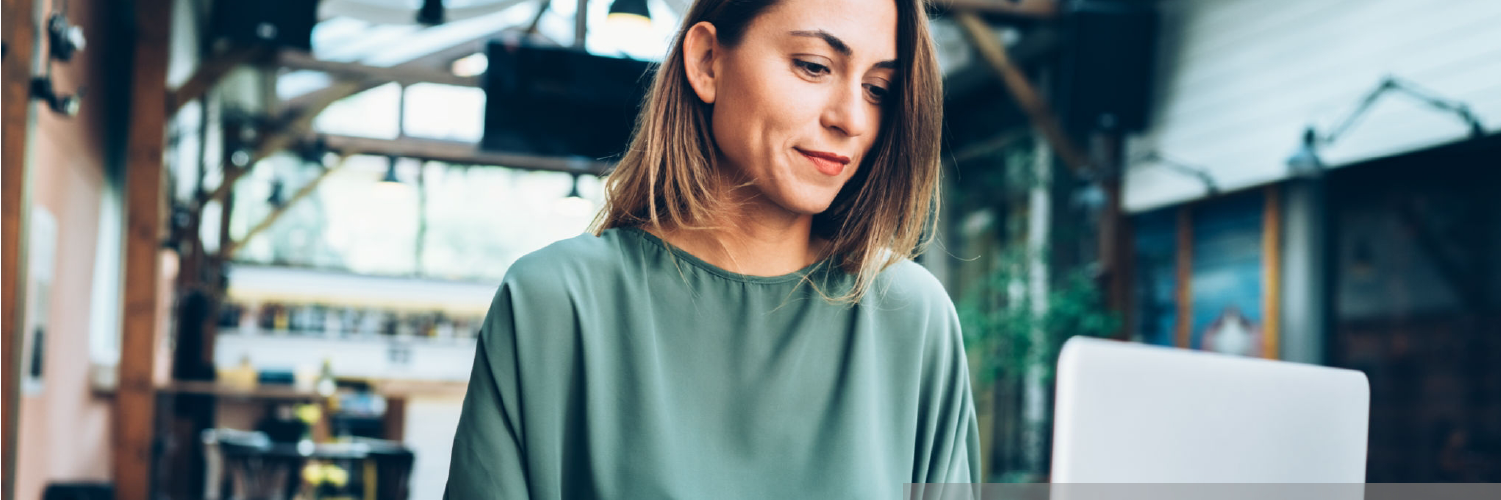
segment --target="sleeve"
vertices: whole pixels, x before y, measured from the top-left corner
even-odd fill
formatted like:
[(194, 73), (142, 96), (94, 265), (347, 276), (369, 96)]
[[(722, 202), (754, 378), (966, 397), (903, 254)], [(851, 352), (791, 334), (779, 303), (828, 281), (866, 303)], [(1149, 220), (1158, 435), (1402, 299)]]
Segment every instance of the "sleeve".
[(445, 500), (523, 499), (529, 498), (526, 452), (520, 409), (521, 400), (514, 316), (509, 285), (502, 285), (485, 320), (476, 345), (475, 359), (454, 440), (448, 480), (443, 496)]
[[(917, 445), (912, 483), (923, 493), (908, 498), (978, 498), (978, 484), (984, 482), (980, 458), (980, 444), (978, 424), (962, 337), (957, 316), (951, 303), (946, 301), (931, 341), (924, 356), (923, 380)], [(969, 483), (944, 486), (931, 483)]]

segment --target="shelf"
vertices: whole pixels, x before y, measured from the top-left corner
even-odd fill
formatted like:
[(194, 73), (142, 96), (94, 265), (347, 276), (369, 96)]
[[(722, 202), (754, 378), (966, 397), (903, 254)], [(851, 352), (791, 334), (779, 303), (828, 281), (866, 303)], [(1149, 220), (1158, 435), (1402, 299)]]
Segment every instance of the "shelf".
[(468, 381), (426, 380), (412, 380), (379, 379), (375, 380), (367, 380), (378, 394), (391, 398), (408, 398), (421, 397), (425, 398), (438, 397), (461, 397), (465, 395), (468, 385)]
[(217, 333), (221, 337), (230, 337), (249, 340), (260, 339), (323, 341), (362, 343), (435, 346), (453, 346), (467, 348), (473, 348), (477, 340), (472, 337), (463, 338), (453, 337), (445, 338), (409, 336), (394, 336), (379, 334), (355, 333), (342, 333), (333, 335), (297, 332), (282, 330), (264, 330), (222, 329)]
[(425, 279), (370, 276), (327, 271), (243, 264), (235, 264), (230, 267), (228, 296), (235, 301), (248, 302), (324, 303), (362, 307), (375, 307), (417, 312), (430, 311), (443, 311), (453, 314), (483, 315), (488, 309), (499, 283), (482, 283)]
[[(269, 384), (263, 384), (248, 388), (210, 381), (173, 381), (156, 389), (161, 393), (214, 396), (228, 398), (299, 401), (317, 401), (325, 398), (312, 390), (300, 390), (292, 386)], [(467, 389), (468, 381), (379, 379), (354, 377), (341, 380), (355, 380), (368, 383), (375, 394), (388, 398), (439, 397), (462, 397)], [(353, 394), (349, 391), (341, 389), (336, 395)]]
[(159, 392), (168, 393), (256, 399), (306, 401), (315, 401), (325, 398), (312, 390), (301, 390), (291, 386), (264, 384), (249, 388), (210, 381), (174, 381), (157, 388)]
[(434, 381), (467, 381), (471, 372), (477, 341), (471, 338), (386, 337), (382, 336), (335, 337), (256, 333), (247, 334), (221, 332), (215, 339), (214, 364), (220, 367), (234, 367), (247, 360), (258, 370), (274, 369), (291, 371), (316, 370), (326, 362), (330, 363), (334, 374), (341, 378), (392, 379)]

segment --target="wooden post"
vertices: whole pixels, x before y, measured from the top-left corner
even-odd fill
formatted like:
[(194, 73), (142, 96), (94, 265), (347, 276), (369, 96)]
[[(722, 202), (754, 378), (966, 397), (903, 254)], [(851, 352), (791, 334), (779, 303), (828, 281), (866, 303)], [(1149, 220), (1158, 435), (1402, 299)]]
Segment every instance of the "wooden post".
[(1193, 248), (1192, 241), (1192, 216), (1190, 207), (1180, 207), (1178, 211), (1177, 230), (1176, 296), (1177, 310), (1175, 329), (1176, 333), (1177, 346), (1183, 348), (1190, 348), (1192, 321), (1192, 289), (1191, 285), (1192, 277)]
[(1123, 321), (1112, 337), (1123, 340), (1128, 339), (1131, 331), (1131, 267), (1133, 251), (1128, 226), (1129, 221), (1122, 207), (1123, 201), (1122, 183), (1124, 176), (1121, 153), (1124, 147), (1124, 139), (1119, 133), (1101, 133), (1094, 136), (1093, 159), (1105, 199), (1104, 205), (1099, 215), (1097, 248), (1099, 261), (1103, 269), (1101, 286), (1105, 305)]
[(163, 233), (165, 127), (167, 106), (166, 75), (169, 49), (172, 0), (137, 0), (136, 5), (134, 68), (131, 85), (130, 128), (127, 141), (126, 200), (127, 223), (124, 278), (124, 311), (118, 391), (115, 397), (113, 471), (116, 498), (123, 500), (148, 500), (151, 495), (153, 432), (156, 399), (152, 376), (155, 367), (160, 249)]
[(1281, 318), (1282, 218), (1281, 187), (1271, 186), (1264, 189), (1266, 199), (1263, 220), (1262, 248), (1263, 260), (1263, 357), (1270, 359), (1281, 359), (1279, 334)]
[(1089, 167), (1089, 160), (1066, 134), (1049, 106), (1018, 67), (1012, 63), (1004, 47), (981, 18), (972, 12), (960, 11), (953, 15), (971, 43), (1001, 80), (1011, 94), (1014, 100), (1063, 162), (1076, 173), (1082, 173)]
[(3, 449), (3, 500), (12, 500), (14, 496), (22, 336), (20, 332), (21, 311), (24, 299), (21, 289), (25, 281), (23, 253), (26, 247), (24, 227), (28, 217), (30, 198), (28, 163), (28, 137), (32, 128), (34, 104), (30, 96), (30, 82), (36, 57), (37, 21), (35, 15), (36, 0), (3, 0), (3, 37), (5, 48), (3, 59), (3, 78), (0, 82), (0, 97), (5, 105), (0, 110), (0, 153), (4, 173), (0, 173), (0, 204), (4, 205), (0, 212), (0, 246), (0, 281), (4, 282), (0, 296), (0, 345), (3, 389), (0, 393), (0, 411), (3, 415), (3, 429), (0, 444)]
[(406, 423), (406, 409), (409, 399), (406, 395), (398, 397), (387, 397), (387, 404), (382, 423), (383, 427), (383, 433), (382, 438), (393, 441), (400, 442), (404, 440), (404, 431)]

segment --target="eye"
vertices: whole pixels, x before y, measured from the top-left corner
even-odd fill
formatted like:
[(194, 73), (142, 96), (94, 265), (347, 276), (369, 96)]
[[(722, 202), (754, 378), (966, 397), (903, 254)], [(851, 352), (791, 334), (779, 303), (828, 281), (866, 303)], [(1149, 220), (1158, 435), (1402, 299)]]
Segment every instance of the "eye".
[(863, 84), (864, 88), (869, 95), (872, 101), (878, 104), (885, 98), (888, 92), (888, 88), (873, 84)]
[(794, 65), (801, 70), (811, 76), (816, 77), (821, 77), (831, 72), (830, 68), (824, 65), (802, 60), (794, 59)]

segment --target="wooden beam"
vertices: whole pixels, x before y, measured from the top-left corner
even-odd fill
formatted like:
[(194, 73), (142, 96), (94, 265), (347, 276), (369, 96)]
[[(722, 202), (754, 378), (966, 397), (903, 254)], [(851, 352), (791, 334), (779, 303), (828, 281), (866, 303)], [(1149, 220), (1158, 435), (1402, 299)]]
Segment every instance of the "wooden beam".
[(539, 25), (542, 18), (550, 7), (551, 0), (538, 0), (538, 8), (525, 29), (524, 33), (528, 36), (537, 34)]
[[(509, 31), (514, 32), (519, 28), (509, 27), (502, 30), (486, 33), (454, 44), (447, 47), (421, 56), (394, 66), (398, 68), (409, 69), (427, 69), (435, 71), (451, 72), (451, 63), (460, 58), (484, 51), (489, 41), (504, 36)], [(520, 34), (515, 36), (527, 37), (531, 40), (556, 45), (554, 41), (543, 38), (537, 34)], [(538, 17), (545, 12), (545, 7), (538, 10)]]
[(19, 394), (22, 337), (20, 323), (24, 297), (20, 287), (25, 283), (25, 230), (30, 204), (30, 179), (28, 155), (35, 105), (29, 95), (37, 46), (38, 24), (35, 13), (36, 0), (2, 0), (4, 16), (0, 20), (0, 30), (6, 48), (0, 70), (0, 98), (5, 104), (0, 110), (0, 173), (0, 254), (0, 344), (3, 389), (0, 393), (1, 430), (0, 479), (4, 500), (13, 500), (15, 487)]
[(371, 80), (383, 83), (396, 82), (405, 85), (420, 83), (433, 83), (460, 86), (479, 87), (479, 78), (455, 76), (451, 72), (401, 67), (379, 67), (353, 63), (318, 60), (307, 53), (299, 51), (284, 51), (278, 54), (278, 62), (281, 66), (291, 69), (317, 71), (327, 73), (337, 78), (359, 81)]
[(314, 119), (325, 109), (335, 102), (360, 90), (359, 84), (348, 82), (337, 82), (307, 108), (288, 111), (289, 116), (283, 117), (283, 124), (278, 130), (264, 135), (243, 166), (234, 166), (233, 162), (227, 162), (223, 178), (219, 186), (199, 200), (200, 207), (211, 201), (223, 199), (242, 176), (250, 171), (256, 163), (271, 155), (292, 145), (311, 130)]
[(973, 12), (963, 11), (954, 14), (955, 19), (971, 42), (1007, 87), (1015, 101), (1028, 117), (1034, 126), (1068, 167), (1076, 173), (1083, 174), (1089, 169), (1089, 160), (1066, 134), (1047, 103), (1034, 88), (1020, 69), (1012, 64), (1005, 48), (982, 19)]
[(154, 430), (156, 403), (153, 379), (156, 363), (160, 261), (165, 197), (164, 157), (167, 103), (166, 80), (170, 42), (170, 25), (161, 20), (172, 19), (173, 0), (138, 0), (135, 4), (135, 45), (131, 86), (130, 122), (126, 148), (126, 228), (124, 286), (124, 308), (118, 387), (114, 402), (115, 444), (112, 461), (115, 498), (122, 500), (147, 500), (151, 497)]
[(190, 77), (176, 89), (168, 91), (166, 113), (170, 118), (187, 103), (197, 99), (216, 84), (234, 68), (263, 54), (264, 50), (257, 47), (235, 46), (202, 62)]
[(281, 120), (282, 125), (278, 129), (262, 135), (261, 140), (251, 155), (247, 167), (294, 144), (310, 130), (316, 117), (328, 107), (339, 100), (354, 94), (360, 89), (358, 84), (347, 82), (336, 82), (327, 93), (322, 94), (319, 100), (314, 102), (307, 108), (290, 110)]
[[(335, 84), (323, 88), (305, 93), (281, 102), (279, 107), (287, 111), (310, 108), (317, 103), (327, 100), (329, 96), (342, 95), (342, 90)], [(390, 82), (375, 80), (367, 80), (356, 82), (351, 80), (347, 81), (358, 86), (349, 95), (358, 94), (375, 88)]]
[(1031, 19), (1050, 20), (1059, 17), (1060, 13), (1058, 2), (1054, 0), (932, 0), (932, 4), (938, 7), (959, 12), (969, 12), (1023, 19)]
[(1265, 199), (1262, 234), (1263, 276), (1263, 357), (1270, 359), (1280, 359), (1281, 280), (1282, 242), (1282, 218), (1281, 187), (1271, 186), (1264, 189)]
[(1192, 214), (1190, 207), (1178, 207), (1177, 227), (1176, 293), (1177, 311), (1175, 325), (1177, 347), (1190, 348), (1192, 321), (1192, 277), (1193, 247)]
[(232, 260), (234, 253), (252, 238), (272, 225), (293, 206), (313, 193), (319, 184), (330, 175), (343, 167), (350, 155), (346, 154), (340, 157), (333, 166), (326, 168), (315, 177), (296, 191), (292, 196), (284, 201), (281, 206), (277, 207), (256, 225), (251, 228), (239, 241), (232, 242), (226, 247), (220, 249), (220, 254), (225, 262)]
[[(505, 30), (484, 34), (388, 68), (401, 71), (419, 71), (423, 74), (432, 74), (429, 72), (440, 72), (446, 75), (452, 75), (449, 66), (455, 60), (476, 53), (484, 51), (488, 41), (501, 36)], [(321, 93), (328, 91), (331, 87), (323, 88), (282, 101), (282, 108), (287, 109), (304, 107), (318, 100)], [(377, 78), (360, 81), (360, 89), (356, 93), (372, 89), (391, 81)], [(477, 85), (477, 77), (467, 77), (474, 79)]]
[(520, 169), (603, 175), (613, 168), (613, 164), (608, 162), (578, 158), (540, 156), (484, 151), (472, 143), (453, 141), (411, 138), (389, 139), (376, 139), (350, 136), (328, 135), (316, 135), (307, 139), (322, 138), (330, 149), (336, 152), (401, 157), (458, 164), (508, 167)]

